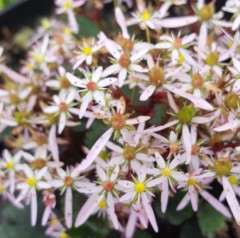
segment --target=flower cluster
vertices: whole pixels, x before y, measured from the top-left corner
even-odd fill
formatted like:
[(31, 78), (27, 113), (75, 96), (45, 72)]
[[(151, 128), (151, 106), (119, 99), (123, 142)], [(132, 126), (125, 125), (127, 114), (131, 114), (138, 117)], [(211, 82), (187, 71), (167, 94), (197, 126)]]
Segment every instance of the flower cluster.
[[(46, 234), (52, 237), (68, 237), (68, 229), (74, 226), (78, 227), (85, 223), (90, 216), (97, 213), (107, 218), (112, 227), (125, 234), (126, 238), (131, 238), (138, 227), (147, 228), (149, 224), (158, 233), (158, 222), (151, 204), (158, 202), (160, 197), (161, 211), (166, 213), (169, 197), (181, 191), (186, 193), (175, 210), (183, 210), (189, 202), (195, 212), (199, 209), (199, 200), (205, 200), (219, 212), (240, 224), (240, 206), (238, 200), (240, 193), (239, 181), (240, 175), (240, 140), (239, 136), (240, 120), (240, 7), (238, 0), (228, 0), (218, 13), (213, 2), (209, 3), (199, 0), (189, 7), (186, 1), (178, 0), (166, 0), (149, 6), (143, 1), (127, 1), (127, 6), (120, 1), (114, 1), (114, 14), (116, 25), (112, 26), (113, 32), (101, 31), (94, 37), (85, 37), (81, 34), (82, 26), (77, 23), (77, 9), (91, 7), (100, 12), (104, 10), (104, 3), (95, 4), (82, 0), (56, 0), (57, 14), (65, 14), (68, 18), (68, 25), (57, 19), (43, 19), (42, 24), (29, 41), (29, 50), (19, 70), (10, 69), (7, 65), (7, 59), (1, 46), (0, 51), (0, 73), (3, 81), (0, 91), (0, 132), (7, 130), (11, 131), (4, 139), (5, 147), (0, 160), (0, 194), (18, 208), (31, 205), (31, 225), (36, 225), (38, 208), (37, 200), (42, 199), (45, 209), (42, 215), (42, 226), (48, 225)], [(73, 219), (73, 210), (78, 204), (73, 203), (74, 194), (82, 194), (87, 200), (81, 207), (75, 219)], [(64, 218), (63, 223), (56, 214), (57, 198), (60, 193), (64, 198)], [(170, 16), (170, 10), (173, 6), (183, 9), (190, 9), (188, 16)], [(74, 139), (79, 140), (82, 153), (72, 154)], [(88, 134), (94, 142), (91, 148), (85, 145), (83, 137)], [(213, 193), (217, 181), (223, 189), (219, 198)], [(159, 112), (154, 110), (155, 105), (162, 105), (164, 112), (159, 120)], [(92, 128), (103, 132), (98, 138)], [(229, 19), (224, 18), (224, 11), (232, 14)]]

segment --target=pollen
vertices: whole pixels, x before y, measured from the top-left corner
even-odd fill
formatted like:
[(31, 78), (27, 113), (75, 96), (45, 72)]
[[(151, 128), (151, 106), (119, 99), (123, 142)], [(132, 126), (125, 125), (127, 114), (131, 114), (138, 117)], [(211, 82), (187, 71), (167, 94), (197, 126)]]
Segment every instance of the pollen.
[(4, 189), (3, 185), (1, 183), (0, 185), (0, 193), (2, 193)]
[(46, 29), (50, 28), (51, 24), (49, 20), (45, 18), (43, 20), (42, 18), (41, 25), (44, 26), (42, 27)]
[(149, 79), (151, 83), (152, 84), (158, 86), (160, 86), (163, 82), (165, 78), (164, 72), (162, 68), (163, 67), (160, 67), (156, 65), (152, 67), (149, 73)]
[(176, 38), (173, 43), (174, 48), (178, 49), (181, 48), (182, 44), (182, 40), (180, 38)]
[(218, 176), (225, 176), (229, 175), (230, 171), (232, 167), (232, 162), (227, 158), (217, 158), (213, 166), (213, 170), (215, 171)]
[(26, 182), (30, 187), (35, 187), (36, 185), (36, 179), (34, 178), (28, 178)]
[(14, 93), (10, 93), (9, 95), (9, 99), (12, 104), (17, 104), (21, 101), (18, 95)]
[(36, 139), (35, 140), (37, 144), (37, 145), (41, 146), (47, 143), (47, 141), (46, 137), (42, 135), (38, 135)]
[(71, 7), (71, 2), (68, 0), (66, 0), (63, 5), (66, 9), (70, 9)]
[(195, 185), (196, 184), (196, 180), (192, 178), (189, 178), (188, 183), (189, 187), (191, 185)]
[(68, 238), (69, 237), (67, 233), (63, 232), (60, 234), (60, 238)]
[(178, 59), (179, 63), (183, 63), (185, 60), (184, 56), (181, 54), (179, 54), (179, 58)]
[(65, 103), (63, 102), (59, 104), (59, 107), (60, 111), (65, 112), (68, 110), (68, 105)]
[(136, 153), (136, 148), (132, 147), (127, 144), (126, 145), (123, 150), (123, 155), (125, 160), (131, 161), (131, 160), (135, 159)]
[(46, 160), (39, 158), (38, 158), (31, 163), (31, 167), (35, 169), (41, 169), (46, 166)]
[(144, 10), (141, 15), (142, 22), (143, 21), (148, 21), (151, 17), (151, 15), (148, 10)]
[(12, 169), (14, 167), (14, 163), (12, 161), (8, 161), (7, 163), (6, 161), (5, 167), (8, 169)]
[(120, 66), (124, 67), (122, 68), (126, 68), (131, 64), (131, 60), (130, 57), (126, 54), (122, 54), (119, 59), (119, 62)]
[(145, 191), (145, 185), (143, 183), (139, 182), (137, 184), (136, 182), (135, 188), (136, 192), (141, 193)]
[(87, 84), (87, 89), (90, 91), (95, 91), (97, 87), (97, 84), (94, 82), (92, 81)]
[(39, 54), (36, 54), (33, 56), (36, 62), (36, 63), (41, 64), (44, 60), (44, 59), (43, 55)]
[(163, 168), (162, 174), (163, 176), (168, 177), (171, 175), (171, 170), (169, 168), (165, 168), (164, 170)]
[(66, 28), (63, 29), (63, 33), (66, 35), (71, 35), (71, 29), (66, 27)]
[(71, 176), (66, 176), (64, 180), (64, 184), (67, 186), (72, 186), (73, 184), (73, 180)]
[(215, 4), (212, 3), (208, 4), (202, 7), (199, 12), (199, 16), (201, 21), (206, 21), (210, 20), (213, 16), (215, 11), (214, 5)]
[(66, 77), (61, 77), (60, 82), (61, 87), (65, 89), (70, 87), (71, 84), (70, 83), (67, 79)]
[(91, 55), (92, 51), (93, 50), (89, 47), (84, 47), (83, 50), (83, 54), (87, 56)]
[(204, 82), (203, 78), (202, 77), (199, 73), (195, 73), (192, 77), (191, 82), (193, 87), (196, 88), (201, 88), (203, 86)]
[(98, 204), (98, 205), (100, 209), (104, 209), (105, 208), (107, 204), (105, 199), (101, 200)]
[(115, 113), (112, 117), (111, 122), (112, 127), (116, 130), (121, 130), (126, 124), (125, 119), (123, 115), (119, 113)]
[(233, 176), (231, 176), (228, 178), (231, 185), (236, 185), (238, 182), (238, 178), (237, 177), (232, 175)]
[(108, 192), (112, 191), (114, 187), (114, 185), (112, 181), (105, 181), (102, 186), (103, 186), (103, 189)]

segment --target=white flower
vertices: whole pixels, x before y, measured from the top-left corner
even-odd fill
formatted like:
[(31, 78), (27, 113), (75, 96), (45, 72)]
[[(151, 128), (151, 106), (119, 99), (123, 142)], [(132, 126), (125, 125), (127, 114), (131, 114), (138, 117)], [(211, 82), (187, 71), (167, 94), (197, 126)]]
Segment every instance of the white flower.
[(56, 13), (59, 14), (67, 13), (69, 25), (74, 34), (75, 33), (78, 33), (79, 29), (75, 14), (74, 13), (73, 9), (82, 6), (84, 3), (85, 5), (86, 0), (55, 0), (55, 4), (56, 4), (58, 8), (56, 9)]
[(21, 161), (22, 155), (22, 151), (18, 151), (17, 153), (12, 156), (9, 151), (5, 149), (2, 156), (4, 161), (3, 161), (2, 165), (6, 171), (6, 172), (8, 175), (10, 186), (10, 192), (13, 194), (15, 190), (15, 174), (19, 169), (21, 166), (20, 159)]
[(54, 114), (59, 117), (58, 129), (58, 133), (61, 134), (66, 125), (67, 119), (72, 116), (70, 115), (73, 114), (77, 115), (79, 114), (79, 110), (75, 108), (74, 107), (75, 103), (73, 102), (76, 96), (76, 91), (73, 89), (69, 90), (69, 92), (65, 91), (65, 90), (60, 92), (58, 96), (56, 95), (53, 96), (54, 105), (48, 106), (44, 108), (44, 112), (48, 114)]
[(77, 190), (81, 188), (82, 187), (90, 190), (93, 185), (88, 182), (84, 181), (82, 181), (82, 179), (79, 175), (79, 171), (75, 168), (76, 169), (69, 170), (69, 168), (65, 171), (59, 167), (56, 169), (59, 177), (58, 179), (54, 179), (50, 182), (54, 188), (59, 188), (61, 189), (61, 193), (62, 195), (65, 191), (65, 221), (68, 228), (72, 227), (72, 213), (73, 209), (72, 198), (72, 189)]
[(137, 174), (137, 179), (133, 177), (134, 181), (122, 180), (118, 181), (119, 185), (123, 187), (123, 191), (125, 191), (125, 194), (120, 198), (120, 202), (131, 202), (136, 203), (134, 202), (140, 203), (141, 200), (141, 202), (150, 222), (155, 232), (158, 232), (158, 228), (155, 216), (152, 208), (150, 204), (151, 199), (147, 197), (149, 197), (154, 196), (151, 191), (152, 186), (150, 185), (152, 181), (151, 178), (147, 179), (146, 178), (146, 168), (147, 167), (143, 166)]
[(73, 67), (74, 71), (76, 69), (86, 61), (86, 62), (88, 65), (92, 64), (93, 56), (95, 52), (96, 52), (103, 47), (103, 46), (102, 42), (95, 42), (95, 41), (93, 38), (90, 45), (87, 41), (83, 41), (82, 46), (79, 46), (80, 51), (76, 51), (75, 54), (77, 55), (75, 59), (74, 58), (75, 63), (74, 63)]
[(51, 188), (51, 185), (42, 179), (45, 174), (47, 169), (46, 167), (42, 169), (37, 172), (35, 172), (29, 168), (26, 164), (24, 164), (21, 169), (22, 169), (26, 176), (26, 178), (24, 182), (20, 183), (17, 185), (17, 189), (21, 190), (19, 195), (16, 200), (17, 202), (21, 201), (29, 196), (30, 196), (31, 202), (31, 222), (32, 226), (35, 226), (37, 219), (37, 207), (38, 209), (37, 202), (37, 195), (36, 191), (38, 190)]
[(81, 104), (79, 112), (79, 117), (82, 118), (87, 109), (88, 106), (94, 98), (95, 102), (103, 106), (105, 106), (105, 95), (104, 90), (105, 90), (107, 86), (112, 85), (118, 79), (111, 77), (107, 78), (103, 77), (102, 72), (103, 68), (102, 67), (98, 67), (94, 72), (90, 74), (84, 73), (85, 78), (81, 79), (80, 79), (73, 75), (69, 73), (66, 74), (67, 79), (71, 82), (71, 84), (82, 89), (79, 91), (82, 93)]
[(175, 183), (179, 183), (181, 181), (186, 181), (187, 179), (186, 175), (182, 172), (176, 170), (178, 166), (179, 165), (183, 163), (183, 157), (179, 155), (176, 156), (171, 162), (167, 161), (167, 164), (161, 155), (157, 152), (155, 154), (156, 161), (158, 165), (158, 168), (156, 168), (148, 169), (149, 173), (150, 173), (157, 177), (149, 182), (149, 186), (153, 187), (154, 186), (160, 186), (161, 190), (161, 209), (163, 213), (166, 211), (169, 195), (169, 183), (170, 185), (172, 190), (175, 191), (174, 185), (173, 182)]
[(240, 27), (240, 4), (239, 0), (230, 0), (226, 1), (226, 4), (222, 9), (227, 12), (232, 13), (234, 18), (232, 26), (232, 30), (235, 31), (239, 29)]

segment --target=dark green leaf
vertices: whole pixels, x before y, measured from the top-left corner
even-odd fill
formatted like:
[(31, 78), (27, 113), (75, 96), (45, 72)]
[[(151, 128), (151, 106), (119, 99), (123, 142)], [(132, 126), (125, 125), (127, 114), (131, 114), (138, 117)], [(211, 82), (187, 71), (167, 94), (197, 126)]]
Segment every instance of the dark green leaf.
[(209, 238), (212, 238), (216, 236), (217, 232), (218, 232), (222, 229), (223, 229), (226, 224), (226, 217), (225, 217), (217, 211), (210, 205), (208, 203), (204, 203), (200, 208), (197, 214), (198, 218), (198, 222), (200, 227), (203, 234)]
[(98, 35), (96, 34), (98, 34), (100, 30), (97, 24), (94, 22), (83, 16), (77, 16), (77, 21), (79, 25), (80, 29), (80, 30), (79, 34), (84, 36), (87, 37), (94, 37)]
[(193, 220), (191, 220), (189, 221), (183, 225), (183, 227), (181, 231), (180, 238), (204, 238), (204, 236), (203, 236), (199, 227), (197, 223), (197, 221)]

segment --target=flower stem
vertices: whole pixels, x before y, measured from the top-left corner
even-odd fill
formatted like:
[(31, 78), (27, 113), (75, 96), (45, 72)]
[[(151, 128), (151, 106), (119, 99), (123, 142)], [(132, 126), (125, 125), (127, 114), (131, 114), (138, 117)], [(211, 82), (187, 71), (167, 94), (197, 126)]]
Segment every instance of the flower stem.
[(147, 42), (150, 43), (150, 32), (148, 27), (146, 27), (146, 34)]

